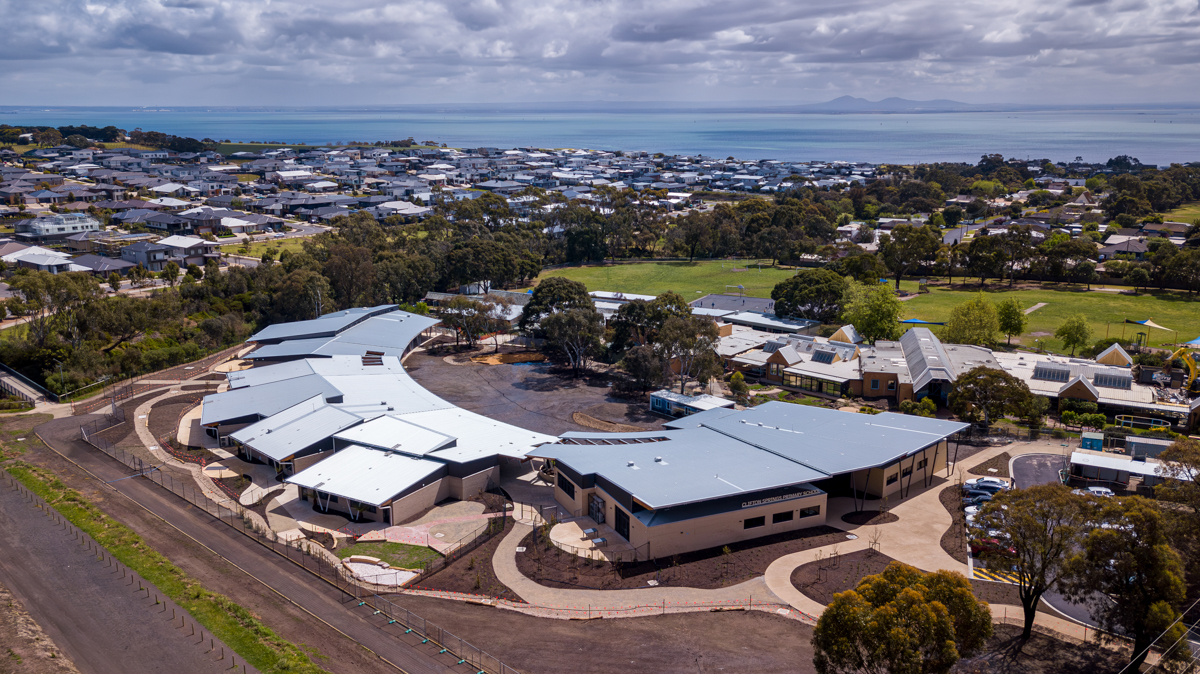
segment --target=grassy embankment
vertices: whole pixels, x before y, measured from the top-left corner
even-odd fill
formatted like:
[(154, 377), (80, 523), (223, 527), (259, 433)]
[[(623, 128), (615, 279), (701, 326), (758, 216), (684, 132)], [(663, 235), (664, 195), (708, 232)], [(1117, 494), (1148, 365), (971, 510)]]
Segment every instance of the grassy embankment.
[(29, 415), (0, 421), (0, 459), (13, 459), (3, 463), (3, 468), (57, 510), (60, 514), (103, 546), (121, 563), (153, 584), (168, 597), (187, 610), (196, 621), (231, 648), (248, 663), (263, 672), (283, 672), (320, 674), (326, 671), (313, 663), (302, 649), (282, 639), (250, 612), (227, 597), (207, 590), (197, 581), (152, 548), (135, 532), (110, 517), (62, 482), (51, 471), (14, 458), (41, 441), (32, 432), (33, 425), (49, 419), (49, 415)]

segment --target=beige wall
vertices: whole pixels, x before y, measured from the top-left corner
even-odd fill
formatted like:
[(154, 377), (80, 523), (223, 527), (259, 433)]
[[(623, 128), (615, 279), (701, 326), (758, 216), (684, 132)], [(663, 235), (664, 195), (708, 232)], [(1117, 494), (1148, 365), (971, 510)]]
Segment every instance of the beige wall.
[[(807, 528), (825, 524), (827, 495), (822, 493), (814, 496), (733, 511), (674, 523), (648, 527), (630, 513), (630, 543), (642, 553), (657, 558), (739, 542), (773, 534)], [(571, 499), (558, 487), (556, 480), (555, 497), (560, 505), (572, 512), (578, 511), (586, 515), (586, 504), (591, 493), (596, 493), (606, 501), (606, 525), (613, 527), (618, 506), (615, 499), (599, 487), (584, 489), (576, 485), (576, 499)], [(765, 518), (764, 526), (748, 529), (744, 528), (744, 520), (760, 516)], [(772, 522), (773, 514), (787, 512), (793, 512), (793, 520), (776, 524)], [(802, 518), (797, 517), (800, 509), (820, 506), (819, 515)]]
[(429, 508), (450, 497), (451, 486), (448, 478), (442, 478), (392, 503), (392, 523), (401, 523), (425, 509)]
[(333, 455), (333, 452), (318, 452), (318, 453), (302, 457), (295, 459), (291, 462), (294, 467), (294, 473), (297, 473), (308, 468), (326, 458)]
[[(861, 470), (852, 474), (852, 482), (855, 489), (877, 497), (899, 495), (902, 489), (923, 488), (926, 480), (929, 476), (946, 469), (948, 442), (942, 441), (937, 445), (882, 469)], [(887, 484), (888, 477), (894, 475), (897, 479), (893, 484)], [(911, 477), (903, 473), (911, 468)], [(923, 460), (927, 462), (925, 466), (919, 466)]]
[(450, 482), (450, 497), (462, 500), (468, 500), (486, 491), (489, 479), (494, 483), (498, 484), (500, 477), (499, 465), (463, 478), (447, 477), (443, 479)]

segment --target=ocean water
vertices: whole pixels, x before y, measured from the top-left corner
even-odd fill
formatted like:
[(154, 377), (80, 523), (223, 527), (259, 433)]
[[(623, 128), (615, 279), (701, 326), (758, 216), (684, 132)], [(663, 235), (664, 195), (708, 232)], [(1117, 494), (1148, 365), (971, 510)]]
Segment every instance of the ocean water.
[(976, 161), (985, 153), (1069, 162), (1078, 156), (1091, 163), (1127, 153), (1149, 164), (1200, 161), (1200, 109), (1179, 107), (1138, 110), (1060, 110), (1017, 112), (958, 112), (911, 114), (823, 114), (770, 111), (662, 108), (590, 109), (583, 107), (528, 106), (414, 106), (382, 108), (244, 108), (62, 108), (0, 107), (0, 123), (18, 126), (23, 124), (116, 126), (129, 130), (138, 128), (200, 138), (300, 143), (315, 145), (412, 138), (418, 141), (433, 140), (454, 147), (525, 147), (630, 150), (758, 159), (890, 162)]

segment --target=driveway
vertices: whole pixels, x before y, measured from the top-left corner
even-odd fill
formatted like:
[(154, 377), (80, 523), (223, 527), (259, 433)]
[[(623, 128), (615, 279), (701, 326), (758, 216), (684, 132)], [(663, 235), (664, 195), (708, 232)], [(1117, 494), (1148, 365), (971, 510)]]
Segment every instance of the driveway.
[(1044, 484), (1054, 484), (1059, 482), (1059, 476), (1058, 471), (1065, 466), (1065, 460), (1063, 456), (1058, 454), (1029, 454), (1015, 457), (1011, 464), (1011, 472), (1017, 488), (1024, 488)]

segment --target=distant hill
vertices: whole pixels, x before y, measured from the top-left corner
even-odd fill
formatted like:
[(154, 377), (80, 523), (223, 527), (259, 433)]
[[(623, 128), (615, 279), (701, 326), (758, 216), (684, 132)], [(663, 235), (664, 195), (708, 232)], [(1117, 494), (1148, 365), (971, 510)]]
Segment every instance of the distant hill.
[(976, 111), (996, 107), (994, 106), (982, 106), (943, 99), (920, 101), (891, 97), (876, 102), (846, 95), (824, 103), (793, 106), (789, 109), (798, 112), (897, 113)]

